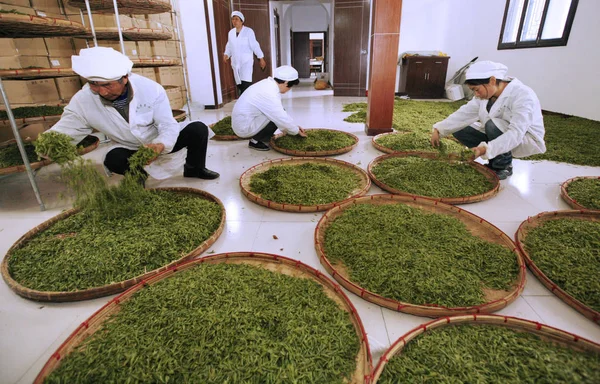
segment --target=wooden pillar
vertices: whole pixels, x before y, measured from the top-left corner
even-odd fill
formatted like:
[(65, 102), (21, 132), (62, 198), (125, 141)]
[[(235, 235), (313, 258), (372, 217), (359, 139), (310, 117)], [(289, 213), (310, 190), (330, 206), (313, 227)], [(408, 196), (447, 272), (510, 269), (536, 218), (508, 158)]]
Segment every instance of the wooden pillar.
[(373, 0), (372, 7), (372, 29), (370, 38), (371, 44), (369, 76), (367, 119), (365, 129), (367, 135), (374, 135), (392, 131), (392, 121), (396, 79), (402, 0)]

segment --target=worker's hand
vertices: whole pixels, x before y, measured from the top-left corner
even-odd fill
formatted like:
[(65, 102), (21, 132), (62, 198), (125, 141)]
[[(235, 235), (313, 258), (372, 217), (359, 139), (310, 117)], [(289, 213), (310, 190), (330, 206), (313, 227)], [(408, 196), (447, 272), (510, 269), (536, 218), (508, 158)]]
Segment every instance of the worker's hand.
[(477, 147), (471, 148), (474, 154), (474, 157), (475, 159), (485, 154), (486, 152), (486, 147), (484, 146), (479, 146)]
[(228, 59), (229, 61), (229, 56), (225, 54), (223, 57), (224, 62), (227, 63)]
[(264, 71), (266, 67), (266, 60), (265, 62), (264, 58), (260, 58), (259, 61), (261, 70), (263, 70)]
[(300, 127), (299, 128), (298, 136), (305, 138), (307, 137), (307, 135), (304, 129)]
[(430, 141), (432, 146), (437, 148), (440, 144), (440, 135), (438, 130), (434, 128), (432, 132), (431, 138)]
[(155, 143), (153, 144), (146, 144), (145, 147), (152, 149), (156, 154), (156, 156), (149, 161), (148, 164), (152, 163), (164, 150), (165, 147), (164, 144), (160, 143)]

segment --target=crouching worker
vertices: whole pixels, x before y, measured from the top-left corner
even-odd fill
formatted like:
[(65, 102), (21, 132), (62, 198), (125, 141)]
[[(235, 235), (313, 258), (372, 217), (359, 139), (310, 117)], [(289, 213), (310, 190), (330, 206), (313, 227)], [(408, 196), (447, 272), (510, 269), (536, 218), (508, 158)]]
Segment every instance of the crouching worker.
[(232, 113), (232, 128), (236, 135), (243, 138), (250, 138), (249, 147), (260, 151), (267, 151), (271, 148), (267, 144), (278, 128), (286, 134), (306, 136), (304, 130), (296, 124), (284, 109), (281, 100), (281, 95), (286, 93), (295, 85), (299, 83), (297, 70), (290, 66), (282, 66), (275, 69), (273, 78), (269, 77), (251, 86), (243, 93), (235, 104)]
[[(183, 165), (183, 176), (204, 179), (218, 179), (219, 174), (206, 168), (205, 164), (208, 140), (210, 131), (205, 124), (198, 122), (177, 123), (173, 116), (166, 93), (161, 85), (145, 77), (130, 73), (134, 63), (124, 55), (111, 48), (101, 47), (80, 50), (80, 56), (72, 56), (72, 66), (74, 71), (89, 82), (73, 96), (60, 119), (50, 130), (69, 135), (75, 144), (94, 130), (104, 133), (114, 144), (114, 148), (108, 151), (104, 160), (105, 167), (113, 173), (124, 174), (129, 170), (129, 159), (142, 145), (156, 151), (157, 157), (146, 169), (151, 176), (164, 179), (170, 175), (167, 169), (180, 171)], [(187, 155), (184, 162), (185, 151), (174, 154), (187, 147)]]
[[(439, 144), (440, 138), (451, 134), (463, 144), (472, 149), (475, 156), (489, 161), (486, 166), (493, 170), (502, 181), (512, 174), (512, 157), (523, 157), (546, 152), (544, 137), (545, 132), (540, 103), (534, 91), (515, 78), (506, 77), (507, 67), (502, 64), (489, 61), (481, 61), (473, 64), (466, 72), (466, 84), (474, 93), (474, 98), (444, 120), (433, 125), (431, 143), (436, 148)], [(480, 123), (478, 128), (470, 126), (476, 122)]]

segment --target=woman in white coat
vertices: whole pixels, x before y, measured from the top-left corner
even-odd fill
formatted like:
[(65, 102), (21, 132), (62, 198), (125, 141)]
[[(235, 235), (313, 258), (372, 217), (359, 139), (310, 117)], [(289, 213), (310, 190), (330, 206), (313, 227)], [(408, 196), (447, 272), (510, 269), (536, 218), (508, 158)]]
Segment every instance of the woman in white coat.
[(495, 172), (502, 181), (512, 174), (512, 157), (523, 157), (546, 152), (544, 137), (545, 132), (540, 103), (534, 91), (515, 78), (506, 77), (507, 67), (502, 64), (489, 61), (481, 61), (473, 64), (466, 72), (466, 83), (474, 93), (474, 98), (444, 120), (433, 125), (431, 143), (436, 148), (439, 144), (440, 138), (451, 134), (463, 144), (472, 149), (475, 156), (488, 160), (487, 166)]
[[(88, 80), (87, 84), (73, 96), (60, 119), (50, 130), (70, 135), (75, 143), (81, 141), (86, 135), (91, 134), (94, 129), (103, 133), (114, 143), (113, 148), (108, 151), (104, 160), (105, 167), (113, 173), (124, 174), (129, 170), (129, 158), (142, 146), (153, 149), (158, 157), (150, 166), (158, 166), (157, 174), (165, 174), (165, 167), (171, 167), (175, 161), (180, 171), (182, 167), (184, 177), (194, 177), (204, 179), (215, 179), (220, 175), (205, 167), (207, 145), (210, 131), (202, 122), (185, 123), (182, 127), (174, 119), (165, 90), (161, 85), (147, 78), (131, 73), (133, 63), (124, 55), (111, 48), (101, 47), (80, 50), (80, 56), (72, 56), (72, 69), (78, 74)], [(188, 148), (184, 165), (182, 156), (178, 156), (182, 148)], [(146, 170), (153, 175), (147, 165)]]
[(229, 31), (228, 36), (228, 41), (226, 45), (224, 56), (225, 63), (231, 58), (231, 64), (233, 71), (235, 81), (241, 95), (252, 83), (253, 59), (254, 53), (260, 61), (260, 66), (263, 71), (266, 66), (263, 53), (252, 29), (243, 25), (245, 19), (243, 14), (238, 11), (233, 11), (231, 17), (234, 28)]

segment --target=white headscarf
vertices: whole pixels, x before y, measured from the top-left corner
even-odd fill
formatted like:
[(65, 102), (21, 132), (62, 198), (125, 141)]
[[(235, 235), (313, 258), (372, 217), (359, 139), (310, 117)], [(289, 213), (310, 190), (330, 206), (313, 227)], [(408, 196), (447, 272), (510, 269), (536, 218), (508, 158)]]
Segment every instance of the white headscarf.
[(473, 64), (467, 69), (466, 74), (466, 80), (477, 79), (487, 79), (493, 76), (500, 81), (505, 79), (508, 68), (503, 64), (490, 61), (480, 61)]
[(72, 56), (72, 70), (82, 77), (90, 81), (115, 81), (130, 73), (134, 63), (126, 56), (112, 48), (104, 47), (94, 47), (80, 50), (79, 56), (75, 55)]
[(238, 16), (241, 20), (243, 23), (245, 20), (244, 15), (239, 11), (233, 11), (231, 15), (231, 18), (235, 17), (233, 16)]
[(292, 81), (298, 79), (298, 71), (292, 67), (288, 65), (284, 65), (279, 67), (275, 69), (273, 77), (284, 81)]

